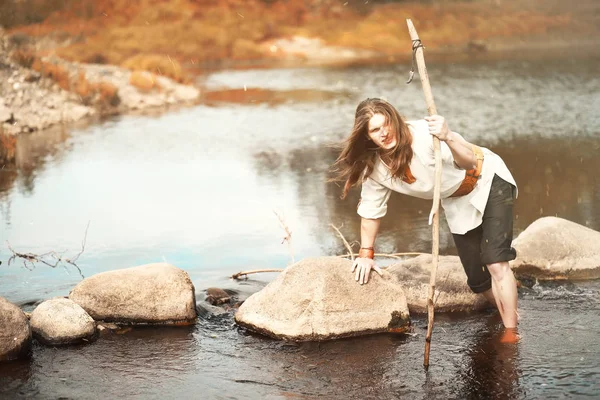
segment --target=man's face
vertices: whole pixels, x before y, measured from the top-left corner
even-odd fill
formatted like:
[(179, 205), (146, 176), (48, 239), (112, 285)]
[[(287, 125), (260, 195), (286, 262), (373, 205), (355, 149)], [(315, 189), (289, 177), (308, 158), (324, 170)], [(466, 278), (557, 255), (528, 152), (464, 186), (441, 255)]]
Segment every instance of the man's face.
[(386, 150), (392, 149), (396, 145), (397, 141), (396, 134), (390, 131), (390, 127), (386, 120), (385, 116), (382, 114), (375, 114), (369, 119), (368, 130), (368, 135), (371, 140), (379, 147)]

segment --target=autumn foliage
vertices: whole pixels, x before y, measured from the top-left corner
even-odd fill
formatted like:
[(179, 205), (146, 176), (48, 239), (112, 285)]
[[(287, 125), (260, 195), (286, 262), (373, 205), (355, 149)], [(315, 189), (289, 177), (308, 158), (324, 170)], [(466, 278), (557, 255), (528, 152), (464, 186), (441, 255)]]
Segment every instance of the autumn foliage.
[(81, 70), (75, 73), (68, 70), (59, 60), (43, 59), (30, 50), (26, 49), (16, 49), (11, 56), (15, 61), (24, 66), (39, 72), (41, 76), (52, 79), (61, 89), (77, 94), (81, 99), (84, 104), (97, 106), (102, 111), (110, 111), (119, 105), (120, 101), (118, 93), (118, 88), (112, 83), (103, 81), (91, 82), (86, 78), (85, 72)]
[(64, 90), (71, 91), (71, 78), (69, 73), (67, 69), (63, 66), (58, 63), (44, 61), (40, 58), (37, 58), (33, 61), (32, 68), (38, 72), (43, 76), (51, 79), (55, 81), (58, 85), (58, 86)]
[(156, 79), (155, 75), (149, 72), (145, 71), (138, 71), (133, 71), (130, 77), (130, 84), (142, 91), (148, 92), (154, 89), (159, 89), (160, 87)]
[(181, 65), (177, 60), (172, 59), (169, 55), (151, 54), (139, 54), (129, 58), (120, 64), (121, 66), (132, 70), (141, 70), (168, 77), (180, 83), (186, 81)]
[[(45, 13), (30, 20), (43, 22), (13, 28), (29, 35), (47, 35), (60, 32), (71, 38), (56, 50), (56, 54), (69, 60), (115, 64), (136, 70), (145, 70), (155, 74), (167, 76), (181, 82), (186, 80), (182, 65), (193, 68), (197, 66), (218, 67), (228, 61), (266, 59), (272, 56), (265, 45), (274, 39), (296, 35), (322, 38), (327, 44), (372, 50), (388, 55), (410, 53), (405, 21), (409, 17), (415, 21), (421, 37), (430, 50), (452, 47), (465, 48), (469, 42), (518, 38), (528, 35), (543, 35), (573, 27), (573, 16), (568, 12), (545, 14), (537, 10), (542, 0), (517, 1), (513, 0), (430, 1), (372, 2), (331, 0), (102, 0), (48, 0), (42, 8)], [(597, 28), (581, 23), (576, 26), (580, 33)], [(40, 0), (20, 0), (19, 4), (44, 2)], [(49, 10), (48, 2), (62, 5)]]

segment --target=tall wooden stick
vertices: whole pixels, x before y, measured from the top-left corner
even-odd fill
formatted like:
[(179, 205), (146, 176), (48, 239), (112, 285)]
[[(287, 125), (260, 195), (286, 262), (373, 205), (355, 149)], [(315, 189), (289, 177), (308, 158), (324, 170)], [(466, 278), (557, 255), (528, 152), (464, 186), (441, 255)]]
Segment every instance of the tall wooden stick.
[[(427, 305), (428, 311), (428, 327), (426, 337), (424, 360), (424, 366), (427, 371), (429, 364), (429, 356), (434, 320), (434, 303), (433, 299), (435, 291), (436, 276), (439, 258), (439, 213), (441, 184), (442, 168), (442, 164), (440, 146), (440, 142), (438, 138), (434, 136), (433, 140), (435, 159), (435, 182), (433, 203), (429, 218), (429, 224), (433, 223), (432, 232), (433, 245), (432, 250), (432, 265), (428, 295)], [(411, 20), (407, 19), (408, 30), (412, 40), (413, 46), (413, 55), (416, 59), (417, 65), (429, 115), (437, 114), (433, 96), (430, 85), (424, 59), (422, 46), (416, 30)]]

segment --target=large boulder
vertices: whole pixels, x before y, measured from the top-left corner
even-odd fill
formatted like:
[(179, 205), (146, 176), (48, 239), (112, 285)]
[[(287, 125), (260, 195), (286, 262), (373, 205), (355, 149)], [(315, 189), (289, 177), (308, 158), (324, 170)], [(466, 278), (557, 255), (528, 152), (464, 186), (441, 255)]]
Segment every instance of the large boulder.
[(600, 233), (584, 226), (561, 218), (553, 217), (544, 217), (535, 221), (513, 241), (513, 246), (517, 251), (517, 259), (512, 262), (511, 266), (518, 278), (523, 279), (555, 280), (560, 279), (593, 279), (600, 278)]
[(96, 323), (84, 309), (69, 299), (63, 298), (55, 298), (44, 302), (37, 306), (31, 314), (30, 321), (34, 336), (37, 340), (44, 344), (51, 345), (58, 345), (78, 343), (93, 340), (96, 334)]
[(303, 260), (289, 267), (263, 289), (249, 297), (242, 305), (235, 315), (236, 323), (251, 330), (276, 338), (296, 341), (323, 340), (382, 332), (404, 332), (410, 327), (410, 321), (405, 296), (400, 284), (394, 275), (385, 272), (382, 278), (374, 272), (368, 284), (359, 285), (351, 272), (351, 261), (335, 257), (324, 257)]
[(86, 310), (90, 316), (96, 320), (135, 324), (190, 324), (196, 321), (195, 296), (194, 287), (187, 273), (172, 265), (165, 263), (155, 263), (125, 269), (105, 272), (87, 278), (82, 281), (71, 291), (69, 298)]
[(0, 296), (0, 361), (7, 361), (16, 359), (28, 355), (31, 347), (31, 331), (29, 322), (26, 316), (22, 310), (4, 298)]
[[(473, 293), (466, 282), (467, 278), (459, 258), (455, 256), (439, 256), (434, 301), (436, 312), (450, 312), (479, 310), (491, 306), (482, 295)], [(387, 271), (395, 276), (400, 281), (406, 295), (408, 306), (411, 313), (426, 313), (432, 262), (432, 255), (424, 254), (417, 257), (388, 266)]]

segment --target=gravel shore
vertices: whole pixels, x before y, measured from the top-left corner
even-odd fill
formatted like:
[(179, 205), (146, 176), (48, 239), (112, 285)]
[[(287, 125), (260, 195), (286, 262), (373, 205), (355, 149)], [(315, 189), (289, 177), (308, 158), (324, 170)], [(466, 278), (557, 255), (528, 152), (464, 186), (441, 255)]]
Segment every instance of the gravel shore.
[(58, 66), (69, 75), (69, 82), (74, 82), (73, 86), (77, 84), (78, 76), (85, 76), (86, 85), (103, 85), (116, 89), (108, 102), (99, 102), (83, 96), (73, 87), (65, 90), (53, 79), (33, 69), (24, 67), (15, 61), (10, 55), (18, 49), (0, 27), (0, 121), (2, 130), (6, 136), (42, 130), (57, 124), (68, 123), (104, 114), (119, 114), (131, 111), (185, 104), (192, 104), (198, 100), (200, 93), (199, 89), (191, 85), (180, 84), (168, 78), (144, 72), (137, 72), (138, 76), (152, 83), (151, 87), (141, 88), (139, 84), (134, 85), (131, 70), (112, 65), (72, 63), (55, 57), (45, 57), (40, 59), (45, 63)]

